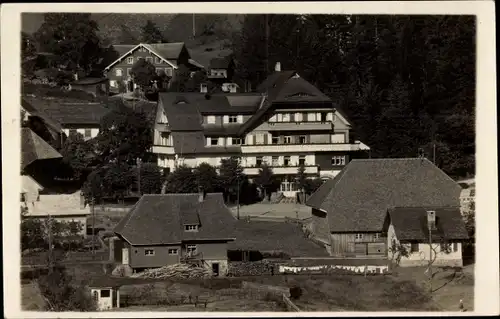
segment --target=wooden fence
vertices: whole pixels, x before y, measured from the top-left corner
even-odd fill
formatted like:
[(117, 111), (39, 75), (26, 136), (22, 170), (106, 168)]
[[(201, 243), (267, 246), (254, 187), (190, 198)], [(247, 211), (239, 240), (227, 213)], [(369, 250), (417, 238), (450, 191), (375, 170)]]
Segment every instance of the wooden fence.
[(288, 310), (294, 312), (301, 312), (301, 311), (288, 297), (284, 294), (281, 296), (283, 297), (283, 301), (285, 304)]

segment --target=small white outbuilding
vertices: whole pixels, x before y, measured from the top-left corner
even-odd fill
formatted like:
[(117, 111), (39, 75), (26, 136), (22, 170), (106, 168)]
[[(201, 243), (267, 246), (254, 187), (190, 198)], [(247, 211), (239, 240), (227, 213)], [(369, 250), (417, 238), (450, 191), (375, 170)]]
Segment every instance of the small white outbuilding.
[(92, 297), (96, 303), (97, 309), (99, 311), (110, 310), (116, 308), (120, 308), (120, 290), (119, 292), (120, 285), (113, 278), (105, 277), (101, 277), (103, 278), (94, 279), (89, 285), (90, 292)]

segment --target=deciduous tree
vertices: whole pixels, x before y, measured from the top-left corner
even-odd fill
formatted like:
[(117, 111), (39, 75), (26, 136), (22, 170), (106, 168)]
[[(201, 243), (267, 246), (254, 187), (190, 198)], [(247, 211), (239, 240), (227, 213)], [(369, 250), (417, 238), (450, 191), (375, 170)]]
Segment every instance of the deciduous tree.
[(230, 158), (221, 159), (221, 163), (219, 169), (219, 179), (221, 188), (229, 195), (235, 195), (237, 191), (238, 187), (238, 183), (242, 181), (244, 177), (243, 170), (238, 157), (230, 157)]
[(139, 59), (133, 65), (130, 73), (135, 83), (140, 86), (143, 91), (145, 91), (152, 86), (153, 82), (158, 76), (156, 72), (156, 68), (150, 63), (144, 59)]
[(54, 53), (58, 58), (58, 64), (66, 64), (70, 70), (77, 70), (81, 68), (86, 71), (90, 70), (94, 64), (98, 61), (100, 49), (100, 41), (97, 35), (98, 25), (91, 17), (91, 13), (46, 13), (44, 16), (44, 22), (35, 34), (35, 38), (39, 44), (42, 51)]
[(215, 167), (207, 163), (202, 163), (195, 168), (194, 173), (196, 176), (197, 184), (206, 192), (214, 192), (218, 187), (218, 177), (217, 172)]
[(82, 134), (78, 133), (70, 133), (63, 145), (60, 152), (63, 157), (63, 163), (66, 164), (70, 171), (69, 172), (70, 177), (78, 180), (87, 174), (90, 167), (96, 156), (94, 152), (93, 145), (89, 142), (84, 140)]
[[(156, 164), (152, 163), (142, 163), (140, 167), (140, 176), (141, 194), (159, 194), (163, 183), (163, 177), (160, 168)], [(138, 178), (137, 167), (133, 168), (133, 174), (134, 178)]]
[(95, 140), (97, 152), (102, 163), (108, 163), (112, 161), (123, 161), (133, 165), (138, 157), (143, 158), (148, 152), (152, 144), (152, 131), (151, 124), (145, 114), (139, 111), (135, 111), (123, 105), (116, 107), (109, 113), (102, 118), (100, 131)]
[(257, 177), (253, 180), (260, 189), (264, 195), (264, 198), (268, 198), (269, 199), (273, 190), (275, 190), (277, 180), (272, 170), (268, 165), (264, 163), (260, 168)]
[(178, 167), (177, 167), (175, 171), (169, 174), (166, 181), (165, 190), (166, 193), (194, 193), (198, 192), (198, 186), (196, 176), (192, 169), (189, 167), (183, 165)]

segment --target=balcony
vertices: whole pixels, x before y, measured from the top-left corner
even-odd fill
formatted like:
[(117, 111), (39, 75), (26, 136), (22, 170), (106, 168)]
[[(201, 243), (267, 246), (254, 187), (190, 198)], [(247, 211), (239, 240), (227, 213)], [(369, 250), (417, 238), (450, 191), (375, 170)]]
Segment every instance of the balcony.
[(154, 145), (152, 148), (151, 152), (157, 154), (171, 154), (171, 155), (175, 154), (174, 147), (172, 146)]
[(352, 144), (342, 143), (335, 143), (321, 144), (269, 144), (247, 145), (242, 145), (241, 148), (243, 154), (277, 153), (292, 153), (315, 152), (324, 152), (341, 151), (345, 152), (352, 151), (358, 151), (362, 149), (359, 143)]
[(299, 122), (270, 122), (262, 124), (262, 129), (270, 131), (304, 131), (325, 130), (329, 130), (329, 131), (333, 130), (333, 123), (328, 121), (322, 122), (310, 122), (303, 121)]
[[(270, 164), (270, 168), (272, 168), (273, 174), (280, 175), (296, 175), (298, 171), (298, 166), (271, 166)], [(245, 175), (254, 176), (259, 174), (260, 167), (253, 166), (255, 167), (245, 167), (244, 166), (243, 171)], [(305, 166), (305, 173), (308, 174), (318, 174), (319, 170), (318, 166), (314, 165), (310, 166)]]
[(171, 131), (170, 127), (168, 123), (156, 123), (155, 128), (157, 131), (162, 132), (169, 132)]

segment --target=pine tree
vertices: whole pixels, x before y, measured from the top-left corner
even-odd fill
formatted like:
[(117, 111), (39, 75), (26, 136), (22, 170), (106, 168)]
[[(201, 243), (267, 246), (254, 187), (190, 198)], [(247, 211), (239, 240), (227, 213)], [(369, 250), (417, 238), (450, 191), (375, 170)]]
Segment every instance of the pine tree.
[(164, 37), (161, 32), (158, 28), (155, 23), (154, 24), (151, 20), (147, 20), (146, 24), (142, 27), (142, 32), (141, 39), (143, 43), (161, 43), (168, 42)]

